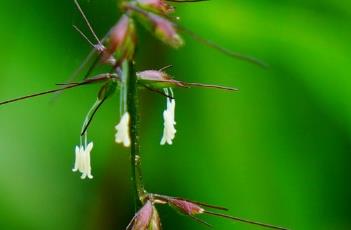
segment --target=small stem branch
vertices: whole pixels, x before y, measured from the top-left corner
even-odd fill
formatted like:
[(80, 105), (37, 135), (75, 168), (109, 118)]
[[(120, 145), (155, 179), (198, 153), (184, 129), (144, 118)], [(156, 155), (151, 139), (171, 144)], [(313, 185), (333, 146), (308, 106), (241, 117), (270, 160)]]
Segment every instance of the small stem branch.
[(139, 118), (138, 101), (137, 78), (136, 74), (133, 67), (132, 63), (128, 61), (124, 61), (122, 65), (122, 69), (123, 79), (127, 79), (127, 103), (128, 111), (130, 115), (130, 122), (131, 154), (131, 180), (135, 197), (136, 207), (140, 207), (144, 200), (146, 193), (143, 182), (141, 166), (140, 146), (139, 137)]

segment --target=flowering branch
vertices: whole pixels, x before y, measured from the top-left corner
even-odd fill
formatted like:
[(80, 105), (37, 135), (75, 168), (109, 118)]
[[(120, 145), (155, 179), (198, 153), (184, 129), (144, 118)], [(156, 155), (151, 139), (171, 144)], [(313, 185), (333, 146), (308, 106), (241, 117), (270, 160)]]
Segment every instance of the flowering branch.
[[(135, 208), (139, 208), (126, 230), (161, 230), (161, 224), (156, 205), (167, 205), (200, 223), (212, 226), (196, 216), (206, 214), (263, 227), (274, 229), (285, 230), (284, 228), (219, 213), (221, 211), (228, 211), (226, 208), (188, 200), (183, 198), (147, 193), (144, 187), (142, 174), (139, 129), (139, 106), (138, 93), (142, 87), (166, 97), (166, 108), (163, 113), (164, 128), (160, 144), (163, 145), (167, 144), (172, 145), (176, 133), (175, 108), (176, 104), (173, 89), (177, 87), (187, 88), (196, 87), (211, 88), (237, 92), (237, 88), (201, 83), (192, 83), (176, 80), (165, 72), (168, 66), (159, 70), (147, 70), (136, 72), (133, 65), (135, 50), (137, 44), (136, 21), (143, 25), (159, 40), (174, 48), (179, 48), (184, 44), (179, 32), (187, 33), (194, 39), (229, 56), (241, 59), (265, 67), (264, 63), (252, 57), (233, 52), (195, 34), (191, 31), (180, 26), (171, 20), (170, 14), (176, 9), (164, 0), (138, 0), (122, 1), (121, 6), (123, 15), (101, 42), (95, 33), (85, 14), (76, 0), (74, 1), (97, 43), (93, 43), (78, 27), (73, 26), (94, 49), (78, 70), (80, 71), (88, 67), (81, 82), (72, 82), (57, 84), (60, 88), (0, 102), (1, 105), (38, 96), (54, 93), (84, 85), (99, 83), (103, 83), (98, 93), (96, 102), (89, 111), (84, 121), (80, 137), (80, 143), (75, 149), (75, 161), (73, 171), (80, 171), (82, 179), (88, 178), (92, 179), (90, 160), (90, 153), (94, 147), (93, 142), (88, 141), (88, 129), (94, 116), (104, 101), (114, 93), (119, 87), (120, 95), (120, 121), (116, 126), (115, 141), (130, 149), (131, 165), (131, 180), (135, 204)], [(107, 65), (113, 68), (111, 72), (102, 74), (92, 77), (90, 76), (97, 65)], [(168, 2), (176, 2), (180, 3), (206, 1), (204, 0), (172, 0)], [(219, 212), (214, 212), (207, 209), (214, 209)]]

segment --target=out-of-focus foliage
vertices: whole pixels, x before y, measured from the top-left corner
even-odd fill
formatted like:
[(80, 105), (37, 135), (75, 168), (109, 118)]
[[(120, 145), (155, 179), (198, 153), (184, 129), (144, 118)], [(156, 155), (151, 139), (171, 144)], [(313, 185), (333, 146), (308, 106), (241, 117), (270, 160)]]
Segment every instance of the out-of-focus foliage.
[[(314, 0), (300, 1), (217, 0), (191, 4), (177, 4), (180, 23), (228, 48), (257, 56), (271, 65), (267, 70), (226, 57), (185, 37), (186, 47), (175, 51), (161, 44), (141, 28), (139, 41), (143, 44), (138, 48), (137, 69), (151, 68), (156, 69), (168, 64), (174, 64), (171, 74), (180, 80), (231, 85), (241, 88), (239, 93), (232, 93), (203, 89), (176, 89), (177, 103), (176, 117), (178, 133), (173, 146), (161, 147), (159, 143), (162, 132), (162, 112), (165, 106), (165, 99), (149, 92), (142, 93), (142, 148), (146, 186), (150, 191), (223, 205), (231, 209), (231, 214), (297, 229), (351, 229), (349, 184), (351, 139), (351, 87), (350, 73), (351, 1)], [(94, 180), (82, 182), (77, 175), (72, 173), (74, 146), (78, 143), (80, 128), (86, 113), (95, 100), (97, 85), (68, 91), (54, 100), (50, 96), (0, 107), (0, 229), (77, 229), (123, 229), (134, 214), (130, 189), (128, 151), (114, 143), (114, 126), (118, 121), (118, 96), (111, 98), (98, 113), (89, 133), (95, 147), (92, 154)], [(73, 23), (85, 28), (72, 1), (35, 1), (2, 0), (0, 10), (0, 98), (5, 99), (53, 87), (55, 83), (64, 81), (80, 63), (91, 48), (72, 28)], [(110, 0), (82, 1), (82, 5), (101, 38), (118, 19), (117, 2)], [(159, 211), (165, 229), (204, 229), (205, 227), (162, 207)], [(258, 228), (214, 218), (207, 218), (218, 229), (256, 229)]]

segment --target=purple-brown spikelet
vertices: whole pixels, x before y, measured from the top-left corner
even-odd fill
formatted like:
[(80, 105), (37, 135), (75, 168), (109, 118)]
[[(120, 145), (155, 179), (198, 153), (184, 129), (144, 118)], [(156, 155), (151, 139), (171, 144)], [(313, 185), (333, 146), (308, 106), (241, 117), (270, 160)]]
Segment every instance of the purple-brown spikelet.
[(174, 7), (173, 7), (162, 0), (137, 0), (137, 4), (142, 8), (146, 10), (149, 10), (153, 12), (166, 15), (174, 12)]
[(183, 213), (187, 215), (194, 215), (203, 214), (205, 210), (203, 208), (196, 204), (189, 201), (173, 198), (169, 198), (168, 201), (169, 205), (170, 205), (178, 210)]
[(149, 201), (147, 201), (144, 205), (135, 215), (130, 223), (127, 228), (127, 230), (147, 230), (147, 229), (149, 226), (151, 219), (153, 215), (153, 210), (154, 208), (151, 202)]
[(165, 43), (173, 47), (173, 48), (177, 48), (181, 47), (184, 43), (183, 39), (180, 36), (177, 32), (176, 28), (174, 23), (170, 21), (169, 20), (155, 14), (149, 14), (149, 20), (152, 22), (154, 29), (155, 36)]
[(108, 61), (113, 55), (118, 63), (122, 59), (132, 60), (134, 55), (136, 40), (136, 36), (135, 27), (133, 19), (128, 16), (125, 13), (120, 19), (116, 25), (111, 29), (108, 39), (108, 43), (107, 48), (102, 57), (103, 61)]

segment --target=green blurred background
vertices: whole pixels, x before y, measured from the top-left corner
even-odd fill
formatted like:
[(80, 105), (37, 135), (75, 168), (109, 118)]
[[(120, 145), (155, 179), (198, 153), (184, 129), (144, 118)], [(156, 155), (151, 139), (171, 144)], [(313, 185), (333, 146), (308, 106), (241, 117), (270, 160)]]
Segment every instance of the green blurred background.
[[(176, 116), (178, 132), (173, 146), (160, 147), (159, 143), (162, 132), (162, 112), (165, 106), (164, 98), (149, 92), (142, 93), (141, 141), (146, 185), (149, 191), (188, 198), (229, 207), (230, 214), (296, 229), (351, 229), (350, 165), (351, 129), (350, 53), (351, 49), (351, 2), (344, 0), (314, 0), (302, 1), (215, 0), (202, 3), (177, 4), (180, 23), (230, 49), (250, 54), (268, 62), (271, 67), (267, 70), (227, 57), (186, 37), (186, 47), (175, 51), (161, 44), (140, 28), (137, 69), (156, 69), (168, 64), (175, 65), (170, 73), (180, 80), (228, 85), (240, 88), (240, 93), (231, 93), (205, 89), (176, 89), (177, 105)], [(74, 146), (79, 142), (79, 131), (85, 115), (95, 99), (98, 85), (65, 92), (53, 103), (50, 96), (0, 107), (0, 138), (1, 142), (0, 165), (0, 229), (88, 229), (124, 229), (134, 213), (129, 178), (129, 159), (127, 150), (114, 143), (114, 127), (118, 121), (118, 96), (108, 101), (98, 114), (90, 130), (90, 138), (95, 145), (92, 155), (93, 180), (80, 180), (79, 175), (71, 172), (74, 158)], [(65, 81), (87, 54), (90, 48), (72, 28), (73, 23), (87, 31), (72, 1), (16, 0), (1, 0), (0, 9), (0, 96), (1, 100), (55, 87), (55, 83)], [(101, 38), (119, 17), (116, 0), (81, 0), (82, 4), (98, 34)], [(160, 209), (164, 230), (207, 228), (164, 207)], [(260, 228), (210, 217), (203, 217), (218, 229), (250, 230)]]

